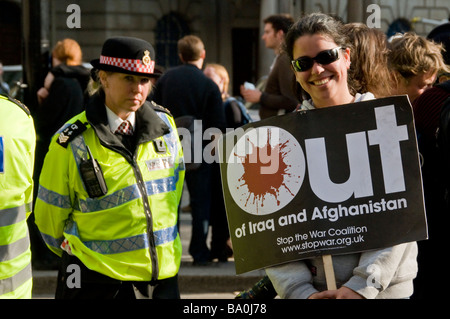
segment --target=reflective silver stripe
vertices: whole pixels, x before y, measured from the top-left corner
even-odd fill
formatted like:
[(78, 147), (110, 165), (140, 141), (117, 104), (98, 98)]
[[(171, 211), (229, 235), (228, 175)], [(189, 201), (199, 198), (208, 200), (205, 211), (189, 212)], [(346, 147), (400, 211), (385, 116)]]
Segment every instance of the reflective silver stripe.
[(27, 209), (31, 212), (31, 204), (26, 204), (28, 205), (24, 205), (17, 207), (9, 208), (0, 210), (0, 227), (2, 227), (12, 225), (17, 223), (26, 219), (26, 215)]
[(158, 246), (162, 245), (175, 240), (177, 238), (178, 234), (178, 228), (177, 226), (174, 226), (167, 228), (156, 231), (154, 231), (155, 243)]
[[(125, 238), (110, 240), (102, 240), (84, 241), (83, 244), (88, 248), (100, 254), (113, 254), (133, 251), (141, 249), (148, 248), (149, 244), (147, 234), (143, 234)], [(160, 230), (154, 232), (155, 244), (158, 246), (174, 241), (178, 235), (178, 229), (176, 225), (171, 227)], [(77, 224), (72, 221), (67, 224), (65, 231), (66, 233), (80, 238)]]
[[(113, 208), (133, 200), (142, 197), (136, 184), (135, 184), (100, 198), (94, 198), (78, 199), (78, 207), (81, 212), (86, 213), (99, 211)], [(153, 180), (145, 182), (147, 193), (147, 195), (151, 195), (174, 191), (176, 190), (176, 186), (179, 176), (179, 166), (174, 172), (174, 176), (167, 177), (156, 180)]]
[(29, 263), (26, 267), (13, 276), (11, 277), (0, 280), (0, 296), (14, 291), (15, 290), (27, 281), (32, 278), (32, 272), (31, 263)]
[(149, 247), (148, 238), (146, 234), (120, 239), (112, 240), (99, 240), (83, 242), (84, 245), (91, 250), (101, 254), (113, 254), (127, 252), (147, 248)]
[(53, 191), (47, 189), (41, 185), (39, 185), (38, 195), (37, 197), (48, 204), (61, 208), (66, 209), (72, 208), (70, 197), (67, 195), (62, 195)]
[(61, 237), (57, 239), (49, 235), (45, 234), (41, 232), (41, 235), (43, 239), (46, 244), (53, 247), (57, 249), (60, 249), (60, 247), (64, 239), (64, 237)]
[[(70, 143), (71, 145), (72, 152), (75, 160), (77, 164), (78, 172), (79, 170), (79, 176), (82, 176), (80, 170), (80, 165), (83, 159), (88, 159), (87, 148), (83, 135), (79, 135)], [(84, 184), (83, 182), (83, 186), (84, 188)]]
[(7, 245), (0, 245), (0, 262), (5, 262), (9, 260), (11, 260), (19, 256), (25, 252), (26, 252), (30, 245), (29, 237), (27, 232), (27, 236)]
[(78, 203), (80, 211), (85, 213), (92, 212), (109, 209), (119, 206), (130, 201), (141, 197), (137, 185), (134, 184), (110, 194), (98, 199), (94, 198), (78, 199), (79, 203)]

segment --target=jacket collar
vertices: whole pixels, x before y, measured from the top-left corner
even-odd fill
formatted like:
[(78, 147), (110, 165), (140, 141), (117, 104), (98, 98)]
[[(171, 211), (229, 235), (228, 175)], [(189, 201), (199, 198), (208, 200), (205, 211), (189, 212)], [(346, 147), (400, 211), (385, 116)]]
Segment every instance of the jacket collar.
[[(135, 135), (137, 139), (137, 145), (151, 141), (170, 132), (170, 128), (166, 124), (156, 113), (151, 106), (149, 102), (145, 102), (136, 112), (136, 126)], [(111, 145), (120, 144), (119, 139), (110, 131), (104, 102), (105, 100), (104, 93), (101, 91), (92, 96), (86, 106), (86, 116), (89, 123), (94, 129), (99, 139)]]

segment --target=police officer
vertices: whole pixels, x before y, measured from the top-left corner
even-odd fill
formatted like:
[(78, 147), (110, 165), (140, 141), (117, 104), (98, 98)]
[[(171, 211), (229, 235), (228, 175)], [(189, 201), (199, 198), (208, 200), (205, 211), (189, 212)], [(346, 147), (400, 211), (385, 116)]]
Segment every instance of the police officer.
[(55, 298), (76, 298), (179, 298), (177, 275), (181, 258), (181, 244), (177, 226), (177, 210), (181, 196), (184, 177), (184, 166), (182, 150), (173, 118), (166, 110), (146, 100), (150, 90), (155, 64), (153, 47), (144, 40), (128, 37), (114, 37), (105, 41), (100, 58), (92, 61), (94, 77), (101, 86), (86, 105), (86, 110), (72, 119), (54, 136), (41, 173), (35, 211), (37, 225), (48, 247), (62, 258)]
[(31, 298), (32, 288), (31, 255), (27, 222), (27, 218), (31, 212), (33, 192), (33, 173), (36, 139), (34, 124), (29, 111), (23, 104), (0, 94), (0, 299)]

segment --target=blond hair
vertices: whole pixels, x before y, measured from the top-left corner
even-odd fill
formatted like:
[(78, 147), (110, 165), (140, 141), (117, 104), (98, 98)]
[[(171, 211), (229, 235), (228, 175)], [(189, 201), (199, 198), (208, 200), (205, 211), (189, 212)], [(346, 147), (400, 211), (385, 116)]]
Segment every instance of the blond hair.
[(388, 60), (389, 69), (395, 72), (394, 76), (402, 76), (408, 83), (409, 79), (419, 74), (429, 73), (450, 72), (450, 67), (445, 64), (442, 54), (443, 46), (416, 34), (412, 32), (408, 32), (398, 36), (394, 36), (389, 46), (390, 50)]
[(228, 93), (230, 78), (229, 80), (229, 75), (225, 67), (222, 65), (215, 63), (208, 63), (205, 67), (205, 69), (209, 67), (213, 68), (218, 76), (220, 77), (223, 82), (223, 89), (221, 93), (222, 99), (223, 100), (225, 101), (229, 96), (229, 91)]

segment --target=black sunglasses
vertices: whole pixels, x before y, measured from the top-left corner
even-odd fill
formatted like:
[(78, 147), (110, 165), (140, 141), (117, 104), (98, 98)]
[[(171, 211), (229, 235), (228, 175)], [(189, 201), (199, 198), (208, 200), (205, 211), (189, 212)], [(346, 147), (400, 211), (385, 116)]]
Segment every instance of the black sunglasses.
[(305, 56), (299, 58), (291, 61), (293, 69), (297, 72), (303, 72), (308, 70), (312, 68), (314, 64), (314, 61), (322, 65), (326, 65), (334, 62), (339, 59), (339, 51), (342, 47), (337, 47), (332, 49), (321, 51), (317, 56), (313, 58)]

